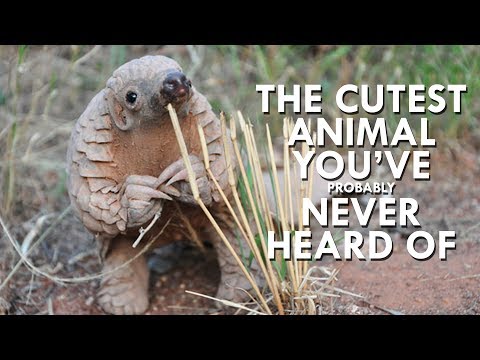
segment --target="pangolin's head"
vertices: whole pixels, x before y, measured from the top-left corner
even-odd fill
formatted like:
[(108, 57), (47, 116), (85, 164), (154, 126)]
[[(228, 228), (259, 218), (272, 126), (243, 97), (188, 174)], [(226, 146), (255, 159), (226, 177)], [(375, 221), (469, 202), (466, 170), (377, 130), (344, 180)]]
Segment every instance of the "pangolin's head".
[(118, 127), (123, 130), (127, 130), (146, 121), (160, 121), (167, 112), (166, 106), (170, 103), (178, 111), (182, 110), (192, 95), (192, 83), (183, 73), (178, 63), (168, 57), (160, 56), (146, 56), (131, 61), (118, 68), (107, 82), (107, 97), (110, 113)]

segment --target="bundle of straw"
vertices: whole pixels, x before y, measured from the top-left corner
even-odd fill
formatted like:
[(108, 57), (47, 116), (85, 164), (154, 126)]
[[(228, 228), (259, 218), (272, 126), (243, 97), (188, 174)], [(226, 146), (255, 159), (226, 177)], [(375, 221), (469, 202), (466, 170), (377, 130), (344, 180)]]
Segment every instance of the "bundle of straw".
[[(291, 119), (284, 119), (283, 130), (284, 139), (283, 154), (283, 189), (279, 186), (281, 177), (277, 168), (269, 125), (266, 123), (266, 156), (262, 157), (258, 150), (260, 146), (255, 137), (252, 124), (245, 120), (241, 112), (237, 112), (237, 119), (230, 118), (228, 132), (225, 117), (221, 115), (223, 143), (228, 145), (227, 136), (231, 137), (234, 154), (230, 154), (230, 147), (225, 145), (225, 150), (229, 179), (233, 200), (229, 200), (214, 177), (209, 166), (209, 157), (202, 127), (198, 126), (199, 137), (201, 141), (206, 170), (209, 176), (216, 186), (240, 233), (260, 267), (266, 281), (266, 289), (260, 289), (254, 277), (231, 245), (235, 239), (228, 239), (209, 210), (201, 200), (186, 146), (175, 111), (169, 103), (168, 108), (188, 174), (193, 196), (208, 218), (220, 237), (236, 260), (243, 273), (251, 284), (253, 291), (251, 295), (253, 301), (247, 304), (239, 304), (191, 292), (190, 293), (210, 298), (226, 305), (245, 310), (252, 314), (319, 314), (322, 310), (322, 301), (326, 297), (338, 296), (339, 290), (331, 284), (336, 280), (336, 272), (323, 267), (313, 266), (304, 261), (285, 261), (277, 251), (276, 260), (269, 261), (266, 257), (267, 251), (267, 231), (275, 231), (278, 236), (287, 231), (309, 230), (303, 228), (301, 218), (302, 198), (312, 196), (313, 181), (309, 180), (302, 181), (287, 142), (289, 134), (294, 126)], [(239, 175), (235, 174), (229, 161), (231, 155), (236, 157), (239, 167)], [(265, 171), (262, 167), (262, 158), (270, 176), (270, 183), (264, 181)], [(304, 156), (309, 147), (304, 143), (301, 150)], [(241, 132), (237, 132), (236, 120), (238, 121)], [(299, 215), (296, 220), (294, 214)]]

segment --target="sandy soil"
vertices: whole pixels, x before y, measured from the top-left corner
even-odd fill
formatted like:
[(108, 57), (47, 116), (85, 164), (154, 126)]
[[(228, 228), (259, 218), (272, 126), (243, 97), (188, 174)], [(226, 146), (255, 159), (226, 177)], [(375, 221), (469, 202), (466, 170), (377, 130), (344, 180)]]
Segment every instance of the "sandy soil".
[[(377, 308), (396, 311), (405, 314), (480, 314), (480, 299), (478, 293), (480, 286), (480, 248), (479, 243), (459, 242), (457, 249), (450, 254), (447, 262), (433, 258), (428, 261), (416, 261), (407, 252), (404, 243), (398, 242), (393, 254), (388, 261), (363, 262), (357, 261), (350, 262), (340, 266), (340, 271), (338, 287), (365, 296), (365, 301), (360, 300), (353, 302), (360, 308), (371, 305)], [(345, 304), (348, 299), (344, 298), (340, 301)]]

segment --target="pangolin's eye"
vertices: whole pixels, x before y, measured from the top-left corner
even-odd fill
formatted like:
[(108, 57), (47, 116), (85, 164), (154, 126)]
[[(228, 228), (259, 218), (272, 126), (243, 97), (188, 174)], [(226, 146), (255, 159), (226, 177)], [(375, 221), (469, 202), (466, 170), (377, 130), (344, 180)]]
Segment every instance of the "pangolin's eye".
[(126, 95), (126, 101), (130, 104), (134, 104), (136, 102), (137, 98), (137, 93), (136, 93), (132, 91), (128, 91)]

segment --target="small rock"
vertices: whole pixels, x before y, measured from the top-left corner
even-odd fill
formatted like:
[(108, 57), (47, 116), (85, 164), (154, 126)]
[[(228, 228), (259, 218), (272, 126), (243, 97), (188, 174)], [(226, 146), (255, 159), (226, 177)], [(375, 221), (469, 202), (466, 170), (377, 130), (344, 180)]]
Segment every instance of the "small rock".
[(94, 301), (94, 297), (90, 296), (86, 301), (85, 303), (87, 306), (91, 306), (92, 305)]
[(359, 310), (359, 307), (357, 305), (353, 304), (352, 304), (350, 308), (350, 310), (352, 313), (353, 314), (357, 314)]

